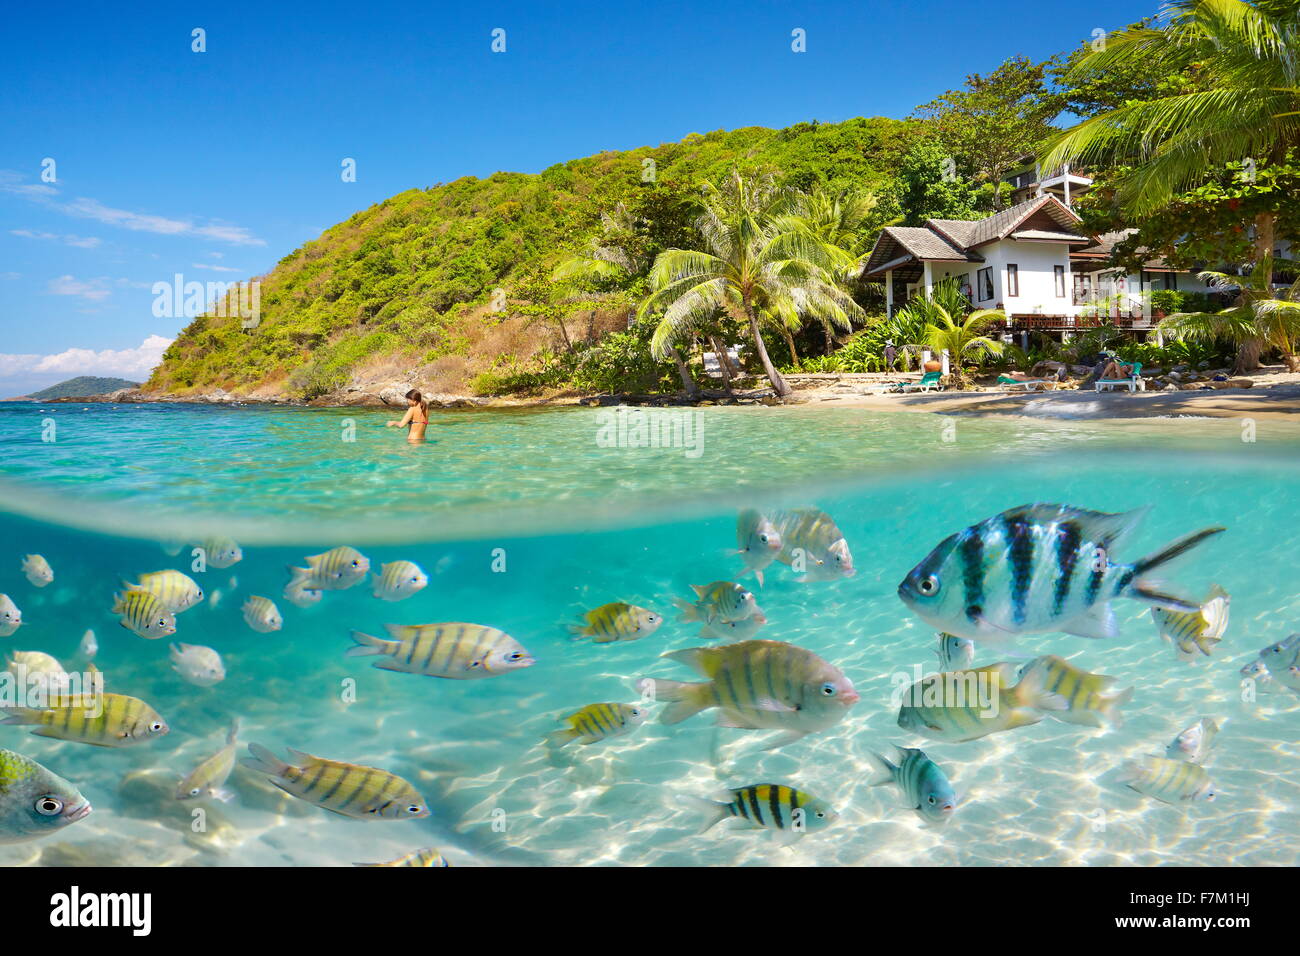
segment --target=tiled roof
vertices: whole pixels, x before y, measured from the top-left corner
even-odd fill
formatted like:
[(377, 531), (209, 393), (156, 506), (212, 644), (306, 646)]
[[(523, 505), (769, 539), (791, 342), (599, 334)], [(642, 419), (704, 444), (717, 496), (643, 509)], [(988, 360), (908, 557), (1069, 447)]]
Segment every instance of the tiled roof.
[(1011, 238), (1027, 240), (1055, 240), (1068, 241), (1081, 244), (1090, 244), (1092, 241), (1091, 237), (1074, 232), (1056, 231), (1048, 230), (1031, 229), (1027, 230), (1019, 230), (1011, 233)]

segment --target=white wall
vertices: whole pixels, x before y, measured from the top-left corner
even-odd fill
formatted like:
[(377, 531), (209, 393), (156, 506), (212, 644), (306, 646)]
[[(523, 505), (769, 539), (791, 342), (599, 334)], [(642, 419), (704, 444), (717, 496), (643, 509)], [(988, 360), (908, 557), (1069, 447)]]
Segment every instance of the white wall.
[[(1008, 314), (1074, 315), (1076, 311), (1072, 304), (1072, 285), (1067, 246), (1057, 243), (1009, 240), (1003, 240), (979, 247), (976, 251), (985, 257), (985, 263), (953, 264), (932, 264), (935, 282), (946, 276), (958, 277), (969, 276), (975, 307), (981, 309), (1001, 306)], [(993, 297), (981, 300), (978, 278), (979, 270), (992, 268)], [(1018, 266), (1019, 296), (1008, 295), (1007, 264)], [(1054, 268), (1057, 264), (1064, 268), (1064, 296), (1058, 297), (1056, 293)]]

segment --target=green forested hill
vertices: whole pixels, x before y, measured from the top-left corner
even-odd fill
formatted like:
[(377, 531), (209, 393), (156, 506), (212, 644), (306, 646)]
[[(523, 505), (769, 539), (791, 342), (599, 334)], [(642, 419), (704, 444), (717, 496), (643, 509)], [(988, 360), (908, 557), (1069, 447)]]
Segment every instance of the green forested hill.
[(67, 397), (85, 397), (105, 394), (122, 389), (137, 387), (140, 383), (124, 379), (111, 377), (80, 376), (32, 393), (25, 397), (35, 400), (48, 400)]
[[(220, 387), (238, 394), (310, 398), (334, 390), (363, 373), (421, 370), (421, 380), (450, 391), (462, 388), (472, 375), (527, 358), (551, 337), (547, 325), (551, 270), (558, 261), (585, 248), (601, 230), (601, 214), (621, 203), (648, 221), (662, 246), (683, 223), (680, 201), (706, 179), (717, 179), (731, 167), (770, 167), (790, 186), (878, 187), (887, 193), (907, 141), (905, 122), (877, 117), (834, 124), (803, 123), (783, 130), (753, 128), (690, 135), (680, 142), (577, 159), (534, 174), (501, 173), (406, 191), (357, 214), (285, 257), (261, 282), (261, 326), (243, 331), (238, 317), (201, 316), (181, 333), (146, 386), (152, 391), (193, 392)], [(489, 310), (495, 289), (505, 290), (506, 310)]]

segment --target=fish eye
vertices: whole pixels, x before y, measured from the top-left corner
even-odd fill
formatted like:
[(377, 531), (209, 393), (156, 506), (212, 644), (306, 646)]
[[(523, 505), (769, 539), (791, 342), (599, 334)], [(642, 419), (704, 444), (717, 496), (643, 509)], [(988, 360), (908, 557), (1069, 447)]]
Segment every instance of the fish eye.
[(351, 566), (355, 568), (355, 567), (359, 567), (359, 562), (355, 560), (351, 561)]
[(633, 708), (631, 712), (631, 717), (637, 717), (641, 715), (641, 711), (639, 709)]
[(826, 815), (824, 811), (817, 810), (814, 814), (819, 818), (824, 818)]
[(38, 799), (35, 804), (35, 809), (38, 814), (45, 816), (53, 816), (57, 815), (63, 811), (64, 805), (63, 801), (51, 795), (47, 795)]
[(938, 577), (934, 575), (929, 575), (919, 581), (917, 587), (921, 594), (929, 596), (938, 592), (940, 585)]
[(188, 792), (191, 797), (197, 797), (201, 792), (201, 788), (195, 787)]
[(935, 805), (937, 801), (935, 797), (932, 795), (928, 797), (928, 801), (930, 805)]
[(827, 697), (836, 696), (837, 690), (833, 683), (828, 682), (821, 685), (821, 692)]
[(520, 660), (523, 655), (518, 652), (513, 652), (508, 659), (514, 661)]
[(149, 726), (150, 731), (156, 733), (161, 732), (164, 726), (161, 722), (157, 721), (153, 721)]
[(418, 805), (412, 805), (407, 808), (409, 813), (413, 814), (417, 814), (421, 812), (423, 808)]

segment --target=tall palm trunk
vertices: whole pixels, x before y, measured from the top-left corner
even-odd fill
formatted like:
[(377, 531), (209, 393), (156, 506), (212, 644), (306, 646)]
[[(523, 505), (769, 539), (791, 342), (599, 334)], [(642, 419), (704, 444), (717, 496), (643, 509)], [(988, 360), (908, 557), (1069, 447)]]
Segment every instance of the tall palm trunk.
[(727, 394), (731, 395), (733, 391), (732, 380), (732, 371), (728, 354), (720, 345), (716, 337), (710, 335), (709, 340), (713, 348), (716, 359), (724, 380), (724, 387)]
[[(1258, 215), (1255, 220), (1254, 255), (1254, 267), (1258, 269), (1271, 262), (1274, 250), (1276, 218), (1274, 213), (1265, 212)], [(1239, 345), (1232, 372), (1239, 375), (1255, 371), (1261, 367), (1260, 358), (1264, 344), (1255, 338), (1244, 342)], [(1267, 281), (1273, 280), (1271, 274)], [(1246, 297), (1243, 289), (1242, 298)]]
[(698, 397), (699, 389), (691, 374), (689, 366), (675, 347), (669, 346), (668, 351), (669, 355), (675, 363), (684, 391), (689, 398)]
[(791, 361), (794, 368), (798, 369), (800, 365), (800, 361), (792, 334), (789, 328), (782, 323), (781, 330), (791, 356)]
[(747, 321), (760, 361), (769, 380), (777, 396), (784, 398), (791, 394), (792, 390), (777, 370), (772, 363), (763, 340), (757, 319), (751, 306), (745, 302), (744, 310)]

